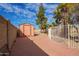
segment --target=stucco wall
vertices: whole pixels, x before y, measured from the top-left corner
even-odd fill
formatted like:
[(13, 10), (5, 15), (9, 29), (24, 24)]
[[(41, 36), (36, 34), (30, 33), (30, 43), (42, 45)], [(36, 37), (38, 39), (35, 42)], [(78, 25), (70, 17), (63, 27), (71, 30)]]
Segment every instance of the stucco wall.
[(11, 49), (13, 44), (16, 39), (17, 35), (17, 28), (16, 28), (11, 24), (9, 22), (8, 29), (8, 41), (9, 49)]
[(20, 28), (19, 33), (20, 37), (21, 37), (25, 36), (23, 34), (23, 25), (21, 25)]
[(1, 21), (1, 18), (0, 20), (0, 48), (1, 48), (5, 45), (7, 44), (7, 35), (6, 37), (7, 33), (7, 31), (6, 27), (7, 29), (6, 21)]
[(33, 26), (31, 26), (31, 32), (32, 30), (31, 35), (34, 36), (34, 30), (35, 30)]
[(29, 24), (23, 24), (21, 25), (20, 26), (20, 32), (21, 30), (20, 34), (21, 38), (23, 36), (34, 36), (34, 29), (33, 25)]
[(17, 28), (13, 26), (10, 22), (6, 21), (1, 15), (0, 18), (0, 49), (6, 45), (8, 42), (8, 46), (10, 50), (13, 44), (16, 39), (17, 33)]

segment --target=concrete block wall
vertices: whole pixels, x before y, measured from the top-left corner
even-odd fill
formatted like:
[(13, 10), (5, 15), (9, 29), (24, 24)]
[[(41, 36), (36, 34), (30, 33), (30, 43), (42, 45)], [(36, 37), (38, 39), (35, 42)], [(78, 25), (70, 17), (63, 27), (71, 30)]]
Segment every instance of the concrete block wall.
[(17, 35), (17, 28), (15, 27), (9, 22), (4, 18), (1, 16), (0, 17), (0, 49), (1, 49), (6, 45), (8, 44), (9, 50), (11, 50), (13, 44), (16, 39)]
[[(3, 21), (5, 20), (1, 17), (0, 18), (0, 49), (7, 44), (7, 21)], [(3, 19), (3, 20), (2, 21), (2, 19)]]
[(10, 51), (13, 45), (16, 40), (17, 34), (17, 28), (13, 26), (13, 25), (9, 23), (8, 26), (8, 44)]

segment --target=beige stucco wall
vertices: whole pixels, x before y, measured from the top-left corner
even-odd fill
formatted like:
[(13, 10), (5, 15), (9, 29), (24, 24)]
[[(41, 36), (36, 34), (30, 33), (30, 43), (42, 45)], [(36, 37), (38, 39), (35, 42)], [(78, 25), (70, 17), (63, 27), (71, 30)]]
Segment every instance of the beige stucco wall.
[(16, 28), (11, 24), (9, 22), (8, 29), (8, 41), (9, 49), (11, 49), (13, 44), (16, 39), (17, 35), (17, 28)]
[(22, 35), (29, 36), (34, 36), (34, 29), (33, 25), (29, 24), (24, 24), (20, 25), (20, 32), (21, 30), (20, 36), (24, 36)]
[[(7, 39), (6, 41), (7, 37), (6, 34), (7, 36), (7, 28), (6, 30), (7, 26), (6, 23), (3, 23), (7, 21), (2, 22), (4, 21), (0, 22), (0, 48), (2, 48), (6, 43), (7, 45)], [(0, 18), (0, 20), (1, 20), (1, 19)]]
[(22, 38), (23, 35), (23, 25), (20, 26), (19, 34)]
[(31, 26), (31, 32), (32, 30), (31, 35), (34, 36), (34, 30), (35, 30), (33, 26)]
[[(0, 49), (7, 44), (7, 40), (8, 38), (8, 45), (10, 50), (12, 46), (14, 41), (16, 40), (17, 32), (17, 28), (15, 28), (12, 24), (7, 21), (1, 16), (0, 17)], [(8, 23), (9, 24), (7, 24), (7, 23)], [(7, 26), (8, 25), (8, 28)], [(7, 36), (8, 36), (9, 37), (7, 37)]]

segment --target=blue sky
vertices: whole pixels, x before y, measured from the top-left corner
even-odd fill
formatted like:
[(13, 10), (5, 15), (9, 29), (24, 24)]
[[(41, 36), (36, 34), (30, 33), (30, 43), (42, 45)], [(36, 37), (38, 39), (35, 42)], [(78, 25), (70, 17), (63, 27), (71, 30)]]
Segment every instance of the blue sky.
[[(38, 24), (37, 26), (35, 21), (37, 17), (36, 18), (36, 14), (37, 14), (39, 9), (38, 9), (40, 5), (40, 3), (7, 3), (9, 4), (5, 3), (0, 3), (0, 15), (4, 16), (5, 18), (11, 22), (14, 26), (19, 27), (19, 25), (24, 23), (31, 24), (36, 28), (38, 28)], [(50, 23), (54, 21), (53, 16), (53, 12), (59, 4), (53, 3), (44, 3), (43, 5), (45, 8), (45, 14), (48, 19), (48, 23)]]

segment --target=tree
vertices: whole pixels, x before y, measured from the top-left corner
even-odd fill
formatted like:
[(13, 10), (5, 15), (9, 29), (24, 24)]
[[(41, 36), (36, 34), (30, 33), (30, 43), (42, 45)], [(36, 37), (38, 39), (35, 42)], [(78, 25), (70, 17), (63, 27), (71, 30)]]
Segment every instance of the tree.
[[(78, 29), (79, 21), (79, 3), (75, 4), (74, 5), (74, 9), (72, 15), (74, 16), (72, 16), (74, 27), (77, 31), (78, 34), (79, 32), (79, 27)], [(76, 24), (76, 25), (75, 26), (75, 24)]]
[(52, 26), (57, 26), (56, 22), (52, 22)]
[(39, 6), (39, 10), (37, 15), (36, 24), (40, 26), (38, 27), (42, 30), (41, 31), (43, 30), (44, 31), (46, 31), (47, 25), (47, 18), (45, 16), (45, 9), (42, 4)]
[(72, 22), (76, 24), (79, 24), (79, 3), (75, 4), (74, 5), (74, 9), (73, 13), (74, 17), (73, 15), (73, 20), (76, 20)]
[(53, 13), (55, 14), (54, 18), (56, 19), (56, 23), (61, 24), (59, 23), (63, 23), (65, 25), (69, 23), (71, 23), (71, 18), (70, 20), (74, 7), (73, 5), (75, 4), (66, 3), (62, 3), (64, 4), (60, 4)]
[(61, 24), (65, 27), (62, 27), (62, 28), (64, 32), (63, 31), (64, 37), (68, 36), (65, 34), (67, 33), (67, 29), (68, 29), (66, 25), (70, 24), (71, 22), (71, 15), (73, 11), (73, 4), (65, 3), (62, 4), (60, 4), (56, 9), (54, 12), (55, 16), (53, 17), (56, 19), (56, 23), (59, 24)]
[[(65, 25), (67, 25), (67, 24), (79, 24), (79, 4), (74, 4), (74, 3), (71, 4), (71, 3), (63, 3), (63, 4), (61, 4), (56, 8), (56, 10), (54, 11), (55, 16), (54, 17), (56, 19), (56, 23), (60, 24), (63, 23), (64, 26), (63, 29), (64, 29), (64, 32), (66, 28)], [(77, 32), (78, 32), (78, 30), (77, 27), (73, 25), (74, 28), (76, 28)], [(74, 18), (75, 18), (75, 21), (74, 21)], [(73, 15), (75, 15), (74, 17)], [(75, 21), (76, 21), (76, 22)], [(65, 33), (65, 32), (64, 33)]]

